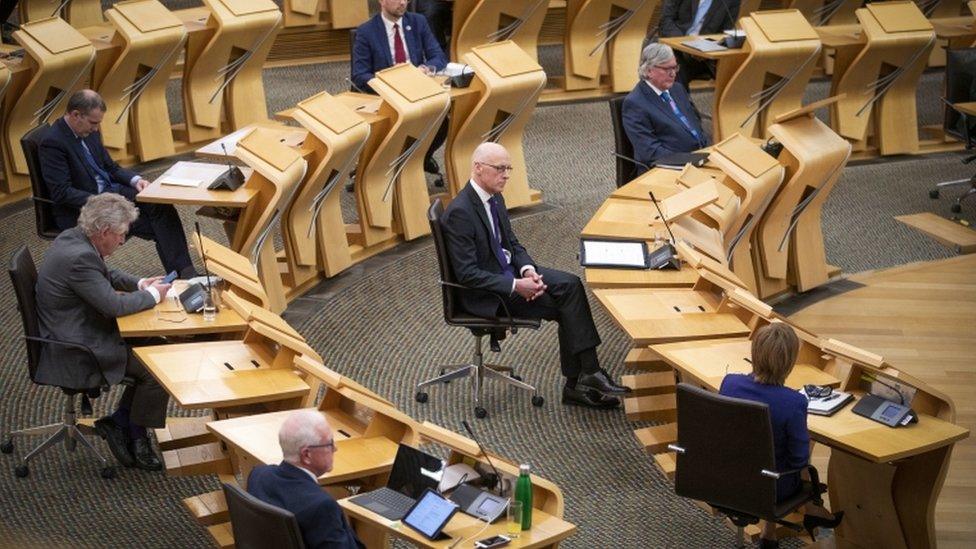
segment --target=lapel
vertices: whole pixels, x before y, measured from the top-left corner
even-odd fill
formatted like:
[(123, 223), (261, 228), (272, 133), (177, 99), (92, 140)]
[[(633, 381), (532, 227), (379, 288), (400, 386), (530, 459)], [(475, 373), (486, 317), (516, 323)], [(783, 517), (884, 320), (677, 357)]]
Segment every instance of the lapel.
[(474, 182), (470, 180), (466, 186), (465, 191), (471, 204), (482, 223), (483, 227), (487, 232), (487, 238), (490, 242), (492, 239), (492, 234), (491, 221), (486, 212), (482, 202), (478, 194), (473, 188)]
[(424, 60), (422, 50), (418, 42), (419, 34), (417, 31), (413, 20), (409, 18), (410, 12), (404, 14), (401, 23), (404, 41), (407, 48), (409, 61), (416, 66), (422, 65)]
[(664, 99), (655, 92), (645, 81), (641, 81), (639, 85), (648, 101), (671, 119), (673, 123), (678, 125), (682, 130), (686, 131), (683, 124)]
[(91, 182), (97, 189), (97, 177), (92, 168), (86, 159), (84, 151), (81, 142), (74, 134), (63, 118), (59, 118), (55, 125), (62, 134), (63, 138), (70, 144), (69, 148), (74, 154), (76, 159), (89, 175)]
[(376, 14), (374, 22), (374, 40), (378, 39), (376, 46), (379, 46), (379, 50), (382, 54), (383, 58), (386, 61), (382, 68), (387, 68), (393, 66), (394, 62), (391, 55), (385, 23), (382, 14)]

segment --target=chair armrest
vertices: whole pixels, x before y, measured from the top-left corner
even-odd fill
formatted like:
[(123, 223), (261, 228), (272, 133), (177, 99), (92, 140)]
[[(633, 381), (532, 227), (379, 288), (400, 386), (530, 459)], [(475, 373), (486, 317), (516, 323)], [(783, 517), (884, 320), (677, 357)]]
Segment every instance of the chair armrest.
[(504, 300), (501, 296), (494, 292), (485, 289), (468, 287), (460, 284), (440, 280), (440, 284), (448, 287), (466, 291), (472, 291), (486, 293), (495, 297), (502, 307), (506, 314), (509, 325), (514, 325), (514, 320)]
[(46, 344), (56, 345), (72, 349), (81, 350), (88, 354), (93, 363), (98, 367), (99, 371), (102, 375), (102, 387), (108, 387), (109, 385), (99, 362), (90, 347), (82, 344), (61, 341), (47, 338), (32, 336), (24, 336), (25, 340)]
[(56, 204), (51, 200), (46, 198), (34, 196), (29, 197), (34, 201), (52, 205)]

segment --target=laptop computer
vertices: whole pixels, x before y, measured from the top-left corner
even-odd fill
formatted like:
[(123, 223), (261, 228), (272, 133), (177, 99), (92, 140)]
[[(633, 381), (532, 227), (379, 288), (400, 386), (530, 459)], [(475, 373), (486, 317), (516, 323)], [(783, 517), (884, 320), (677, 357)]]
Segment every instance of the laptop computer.
[(351, 498), (350, 501), (370, 510), (392, 521), (401, 520), (427, 489), (436, 490), (442, 473), (443, 461), (410, 446), (400, 443), (388, 481), (386, 486)]

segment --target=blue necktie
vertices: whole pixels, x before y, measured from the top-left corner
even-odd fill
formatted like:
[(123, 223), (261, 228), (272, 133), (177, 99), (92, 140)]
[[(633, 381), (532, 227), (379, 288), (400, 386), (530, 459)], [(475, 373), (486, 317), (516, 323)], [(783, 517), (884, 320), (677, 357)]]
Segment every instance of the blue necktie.
[(497, 205), (493, 199), (489, 199), (489, 203), (494, 230), (493, 241), (494, 252), (497, 260), (502, 268), (504, 273), (511, 274), (514, 278), (514, 269), (506, 257), (501, 241), (501, 232), (499, 218), (499, 213)]
[(681, 111), (671, 96), (668, 91), (662, 91), (661, 96), (669, 105), (673, 112), (679, 119), (684, 126), (698, 142), (700, 146), (704, 145), (702, 141), (701, 134), (691, 125), (689, 120)]
[(88, 164), (94, 171), (96, 175), (96, 181), (99, 193), (104, 192), (106, 189), (112, 192), (115, 188), (108, 173), (98, 165), (86, 144), (84, 143), (83, 138), (78, 138), (86, 160)]

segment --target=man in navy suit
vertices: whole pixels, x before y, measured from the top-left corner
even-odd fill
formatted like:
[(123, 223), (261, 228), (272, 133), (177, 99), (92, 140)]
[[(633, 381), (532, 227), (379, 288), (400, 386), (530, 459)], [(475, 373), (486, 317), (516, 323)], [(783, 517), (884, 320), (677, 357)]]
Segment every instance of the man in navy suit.
[(318, 477), (332, 470), (336, 446), (332, 431), (325, 418), (320, 412), (312, 410), (300, 410), (289, 415), (279, 429), (279, 442), (284, 458), (280, 465), (258, 466), (251, 471), (247, 484), (247, 491), (260, 500), (288, 511), (295, 515), (306, 547), (310, 549), (361, 549), (365, 547), (356, 536), (335, 499), (318, 484)]
[(622, 111), (623, 125), (628, 138), (633, 145), (635, 158), (638, 162), (638, 175), (642, 173), (659, 158), (675, 153), (690, 152), (709, 145), (709, 138), (701, 123), (700, 116), (684, 87), (675, 81), (679, 67), (670, 47), (659, 43), (651, 43), (642, 52), (639, 72), (641, 80), (624, 100)]
[[(667, 0), (662, 9), (659, 23), (658, 34), (663, 37), (695, 36), (721, 33), (725, 30), (732, 29), (736, 22), (735, 18), (739, 12), (741, 0)], [(687, 88), (690, 80), (702, 77), (710, 79), (714, 77), (714, 63), (697, 57), (679, 52), (678, 61), (682, 68), (678, 80)]]
[(614, 382), (599, 365), (595, 348), (601, 343), (580, 278), (572, 274), (538, 266), (517, 239), (509, 221), (502, 192), (513, 169), (509, 153), (499, 144), (488, 142), (478, 146), (473, 155), (471, 179), (448, 206), (441, 221), (452, 268), (460, 284), (487, 292), (467, 291), (457, 292), (460, 303), (467, 312), (482, 317), (505, 316), (497, 296), (500, 296), (513, 316), (552, 320), (558, 323), (561, 370), (566, 380), (562, 396), (563, 404), (600, 408), (613, 408), (619, 405), (619, 396), (629, 393), (630, 389)]
[[(368, 84), (376, 72), (401, 63), (409, 62), (430, 75), (445, 68), (447, 64), (447, 58), (434, 36), (425, 17), (419, 14), (406, 12), (407, 0), (379, 0), (381, 11), (365, 23), (358, 27), (352, 53), (352, 68), (351, 79), (355, 87), (361, 90), (372, 92)], [(432, 155), (445, 141), (448, 127), (446, 119), (435, 136), (425, 157), (424, 168), (427, 173), (439, 174), (439, 167)]]
[[(117, 193), (134, 202), (136, 194), (150, 183), (137, 174), (118, 165), (109, 155), (102, 143), (99, 126), (105, 114), (106, 104), (98, 94), (91, 90), (79, 90), (69, 98), (66, 114), (55, 122), (45, 133), (39, 147), (39, 157), (42, 175), (52, 201), (55, 222), (62, 231), (75, 226), (81, 208), (91, 196), (107, 192)], [(189, 255), (186, 238), (178, 213), (172, 205), (137, 203), (140, 215), (129, 227), (129, 234), (155, 242), (157, 251), (166, 272), (176, 271), (181, 278), (193, 278), (196, 272)]]

